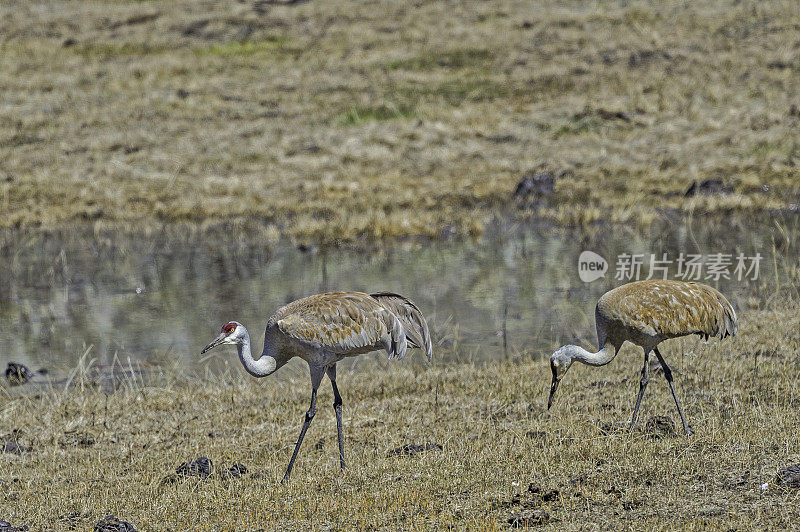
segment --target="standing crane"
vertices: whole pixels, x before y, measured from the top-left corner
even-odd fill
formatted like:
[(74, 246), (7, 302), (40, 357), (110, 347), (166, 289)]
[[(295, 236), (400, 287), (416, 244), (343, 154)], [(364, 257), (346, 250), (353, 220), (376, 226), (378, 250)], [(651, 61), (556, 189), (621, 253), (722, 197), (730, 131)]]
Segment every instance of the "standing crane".
[(257, 359), (252, 358), (249, 332), (242, 324), (234, 321), (226, 323), (217, 337), (203, 349), (201, 354), (221, 344), (232, 344), (237, 346), (239, 358), (247, 372), (256, 377), (264, 377), (272, 374), (294, 357), (303, 358), (309, 365), (312, 389), (311, 401), (283, 481), (288, 480), (306, 432), (316, 413), (316, 395), (324, 374), (330, 379), (334, 396), (334, 410), (336, 416), (340, 466), (345, 468), (342, 425), (342, 399), (336, 383), (336, 363), (345, 358), (383, 349), (388, 353), (389, 359), (402, 359), (408, 346), (425, 350), (429, 363), (432, 355), (432, 346), (427, 324), (419, 308), (410, 300), (398, 294), (387, 292), (369, 294), (358, 292), (331, 292), (313, 295), (292, 302), (278, 309), (268, 321), (262, 355)]
[(735, 335), (738, 329), (738, 321), (734, 310), (728, 300), (717, 290), (704, 284), (669, 280), (647, 280), (629, 283), (608, 291), (598, 301), (595, 312), (599, 352), (592, 353), (578, 346), (566, 345), (555, 351), (550, 358), (552, 380), (548, 404), (549, 410), (561, 379), (574, 361), (593, 366), (603, 366), (613, 360), (625, 340), (644, 348), (644, 364), (642, 368), (640, 386), (630, 426), (634, 426), (642, 398), (649, 379), (649, 352), (654, 351), (662, 367), (687, 436), (692, 434), (684, 416), (674, 387), (672, 373), (657, 347), (663, 340), (694, 334), (705, 338), (717, 336), (721, 339), (729, 335)]

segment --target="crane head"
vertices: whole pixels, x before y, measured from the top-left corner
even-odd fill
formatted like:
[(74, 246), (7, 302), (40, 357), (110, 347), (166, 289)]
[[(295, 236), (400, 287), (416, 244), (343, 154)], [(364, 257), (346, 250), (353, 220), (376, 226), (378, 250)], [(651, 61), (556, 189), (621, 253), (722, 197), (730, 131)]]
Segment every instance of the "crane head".
[(552, 374), (552, 378), (550, 392), (548, 400), (548, 409), (552, 406), (552, 402), (560, 381), (572, 363), (573, 358), (570, 354), (571, 348), (573, 346), (563, 346), (554, 352), (550, 358), (550, 365)]
[(239, 322), (232, 321), (223, 325), (219, 335), (200, 352), (202, 354), (219, 345), (226, 344), (235, 344), (239, 343), (239, 337), (241, 332), (244, 328)]

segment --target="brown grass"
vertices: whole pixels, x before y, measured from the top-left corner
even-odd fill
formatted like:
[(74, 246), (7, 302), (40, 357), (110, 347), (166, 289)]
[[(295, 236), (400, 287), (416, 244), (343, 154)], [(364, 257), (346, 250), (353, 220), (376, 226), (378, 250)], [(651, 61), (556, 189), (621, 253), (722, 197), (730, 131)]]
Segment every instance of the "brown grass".
[[(389, 364), (380, 356), (338, 376), (345, 400), (344, 413), (348, 469), (338, 471), (331, 393), (326, 383), (321, 389), (318, 412), (288, 485), (280, 484), (310, 393), (299, 362), (260, 382), (239, 373), (195, 380), (167, 377), (151, 383), (132, 381), (110, 395), (87, 385), (19, 396), (7, 389), (0, 398), (0, 427), (21, 430), (20, 443), (32, 449), (22, 454), (0, 454), (1, 518), (39, 530), (87, 529), (109, 512), (135, 524), (139, 530), (372, 529), (502, 529), (513, 514), (545, 510), (551, 529), (788, 529), (797, 523), (800, 492), (775, 486), (774, 475), (782, 467), (800, 461), (797, 372), (800, 367), (800, 330), (796, 302), (784, 302), (763, 310), (742, 311), (740, 336), (721, 342), (704, 343), (693, 338), (670, 341), (665, 347), (694, 436), (651, 434), (642, 428), (653, 416), (669, 416), (679, 432), (679, 421), (662, 376), (656, 373), (644, 401), (639, 428), (633, 432), (603, 429), (603, 425), (628, 421), (637, 389), (640, 351), (629, 346), (606, 368), (575, 367), (566, 378), (551, 412), (544, 409), (550, 373), (545, 361), (522, 352), (517, 362), (464, 365)], [(220, 478), (164, 480), (181, 463), (202, 455), (210, 457), (221, 470), (242, 462), (249, 472), (237, 481)], [(410, 456), (391, 456), (390, 450), (406, 444), (440, 443), (444, 448)]]
[[(143, 227), (175, 222), (207, 226), (228, 222), (262, 228), (303, 241), (383, 240), (412, 235), (475, 234), (499, 211), (569, 224), (634, 221), (646, 225), (661, 212), (742, 212), (794, 208), (798, 202), (798, 57), (796, 52), (798, 4), (789, 0), (768, 3), (705, 1), (688, 4), (606, 3), (565, 7), (556, 2), (420, 3), (333, 2), (202, 4), (186, 1), (9, 3), (0, 8), (0, 93), (0, 198), (2, 226), (53, 227), (74, 223)], [(509, 200), (517, 180), (529, 169), (547, 169), (560, 176), (553, 196), (530, 210)], [(722, 179), (734, 192), (686, 199), (682, 194), (693, 180)]]

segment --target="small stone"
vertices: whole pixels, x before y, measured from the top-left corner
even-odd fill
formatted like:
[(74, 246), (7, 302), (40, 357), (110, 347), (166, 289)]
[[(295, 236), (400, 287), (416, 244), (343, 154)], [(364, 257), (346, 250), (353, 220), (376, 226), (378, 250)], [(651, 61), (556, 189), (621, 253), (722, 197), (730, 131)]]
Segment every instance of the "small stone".
[(94, 532), (137, 532), (134, 526), (128, 522), (119, 519), (113, 516), (109, 515), (94, 525)]
[(661, 438), (669, 436), (675, 436), (676, 434), (674, 423), (672, 419), (666, 416), (656, 416), (649, 418), (645, 425), (645, 432), (651, 436), (657, 438)]
[(776, 481), (778, 485), (788, 488), (800, 488), (800, 463), (789, 466), (778, 471)]
[(555, 177), (551, 174), (542, 172), (536, 173), (529, 170), (518, 183), (513, 194), (513, 198), (524, 198), (532, 195), (536, 197), (551, 196), (554, 192)]
[(0, 532), (24, 532), (29, 530), (29, 528), (26, 524), (19, 527), (14, 527), (8, 522), (4, 520), (0, 519)]
[(30, 451), (31, 448), (20, 445), (18, 441), (14, 440), (9, 440), (4, 442), (2, 448), (3, 452), (13, 454), (21, 454)]
[(236, 479), (240, 478), (247, 472), (247, 468), (243, 464), (235, 463), (229, 468), (219, 473), (222, 478), (231, 479)]
[(434, 444), (429, 443), (425, 444), (406, 444), (389, 451), (388, 456), (395, 456), (404, 455), (409, 456), (419, 454), (428, 451), (440, 451), (443, 449), (443, 445), (432, 443)]
[(733, 193), (733, 187), (724, 183), (721, 179), (707, 179), (701, 182), (694, 181), (684, 194), (685, 197), (691, 197), (699, 194), (706, 195), (720, 194), (723, 195)]
[(5, 376), (10, 386), (16, 386), (24, 384), (32, 378), (34, 374), (31, 370), (21, 363), (9, 362), (5, 372)]
[(202, 456), (190, 462), (183, 462), (176, 469), (176, 474), (183, 476), (198, 476), (202, 478), (206, 478), (211, 475), (213, 464), (207, 457)]

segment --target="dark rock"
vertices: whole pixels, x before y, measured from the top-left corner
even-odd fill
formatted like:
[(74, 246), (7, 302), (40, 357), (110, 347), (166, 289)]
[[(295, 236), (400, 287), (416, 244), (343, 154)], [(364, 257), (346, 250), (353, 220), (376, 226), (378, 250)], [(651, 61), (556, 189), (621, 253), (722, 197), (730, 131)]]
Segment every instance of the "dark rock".
[(544, 502), (548, 502), (556, 500), (559, 497), (560, 493), (558, 489), (551, 489), (541, 495), (543, 503)]
[(572, 116), (574, 119), (579, 120), (594, 116), (606, 121), (615, 120), (620, 120), (626, 122), (632, 122), (632, 116), (630, 113), (623, 111), (615, 111), (602, 108), (595, 109), (586, 108)]
[(176, 473), (181, 476), (198, 476), (202, 478), (206, 478), (211, 475), (213, 467), (212, 461), (205, 457), (202, 456), (188, 463), (186, 462), (181, 463), (176, 470)]
[(645, 425), (645, 433), (655, 438), (661, 438), (669, 436), (676, 436), (675, 426), (673, 420), (666, 416), (656, 416), (649, 418)]
[(628, 426), (626, 423), (618, 422), (606, 422), (604, 423), (598, 423), (598, 427), (601, 432), (605, 434), (619, 433), (628, 432)]
[(128, 522), (119, 519), (113, 516), (109, 515), (94, 525), (94, 532), (137, 532), (134, 526)]
[(311, 154), (311, 155), (320, 153), (323, 150), (320, 146), (312, 142), (308, 142), (295, 147), (290, 149), (286, 152), (286, 156), (290, 157), (302, 154)]
[(236, 463), (226, 470), (219, 472), (219, 476), (226, 479), (236, 479), (240, 478), (247, 472), (247, 468), (242, 464)]
[(499, 144), (510, 143), (515, 143), (520, 140), (515, 136), (510, 134), (505, 135), (492, 135), (484, 137), (488, 141)]
[(31, 450), (30, 446), (25, 446), (20, 443), (20, 439), (23, 435), (23, 431), (19, 429), (15, 429), (11, 432), (0, 436), (0, 452), (4, 452), (14, 454), (22, 454)]
[(508, 524), (515, 528), (539, 526), (550, 522), (550, 516), (548, 512), (539, 509), (517, 512), (513, 512), (508, 519)]
[(207, 27), (211, 20), (206, 19), (202, 19), (193, 22), (184, 27), (182, 32), (184, 36), (197, 36)]
[(672, 55), (667, 52), (659, 50), (641, 50), (629, 54), (628, 65), (629, 68), (636, 68), (646, 66), (660, 59), (672, 60)]
[(78, 43), (77, 42), (74, 38), (71, 37), (66, 39), (62, 42), (62, 46), (65, 47), (69, 47), (73, 46)]
[(543, 172), (539, 173), (535, 173), (529, 170), (518, 183), (513, 194), (513, 198), (525, 198), (532, 196), (537, 198), (549, 196), (554, 193), (554, 188), (555, 178), (552, 174)]
[(687, 190), (684, 195), (686, 197), (691, 197), (700, 194), (706, 195), (719, 194), (729, 194), (733, 192), (733, 187), (729, 185), (724, 184), (721, 179), (714, 178), (712, 179), (708, 179), (701, 182), (694, 181)]
[(432, 443), (434, 444), (429, 443), (425, 444), (406, 444), (396, 448), (388, 452), (388, 456), (397, 456), (404, 455), (409, 456), (419, 454), (428, 451), (440, 451), (443, 449), (443, 445)]
[(540, 431), (530, 430), (526, 432), (526, 437), (536, 440), (545, 441), (547, 438), (547, 433), (543, 431)]
[(30, 380), (35, 373), (21, 363), (9, 362), (5, 372), (5, 376), (10, 386), (16, 386), (24, 384)]
[(14, 527), (8, 522), (0, 519), (0, 532), (23, 532), (29, 530), (28, 525), (23, 525), (19, 527)]
[(18, 441), (15, 440), (3, 441), (2, 452), (13, 454), (20, 454), (31, 451), (31, 448), (20, 445)]
[(453, 237), (457, 235), (458, 233), (457, 229), (453, 225), (448, 224), (443, 227), (440, 232), (440, 237), (443, 239), (448, 239)]
[(766, 64), (767, 68), (774, 69), (782, 70), (792, 68), (792, 63), (787, 61), (779, 60), (773, 60)]
[(776, 479), (776, 484), (789, 488), (800, 488), (800, 463), (789, 466), (778, 471)]

